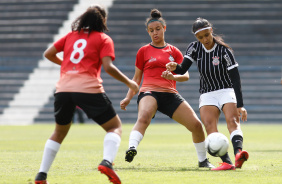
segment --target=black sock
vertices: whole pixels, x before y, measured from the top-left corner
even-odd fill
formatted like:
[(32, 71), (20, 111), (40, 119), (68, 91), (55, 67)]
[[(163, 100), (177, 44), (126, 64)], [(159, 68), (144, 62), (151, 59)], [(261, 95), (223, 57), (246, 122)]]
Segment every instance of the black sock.
[(39, 181), (46, 180), (47, 176), (47, 173), (41, 172), (40, 172), (36, 175), (35, 180)]
[(238, 152), (239, 154), (239, 151), (242, 151), (243, 143), (243, 137), (240, 135), (235, 135), (234, 137), (233, 135), (232, 141), (231, 139), (233, 145), (234, 153), (235, 156)]
[(223, 162), (233, 165), (233, 164), (228, 154), (228, 151), (226, 154), (220, 157), (221, 158)]

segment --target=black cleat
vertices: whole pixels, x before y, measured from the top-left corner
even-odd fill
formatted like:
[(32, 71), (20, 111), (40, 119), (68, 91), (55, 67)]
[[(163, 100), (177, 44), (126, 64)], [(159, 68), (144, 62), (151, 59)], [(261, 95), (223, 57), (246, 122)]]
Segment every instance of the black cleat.
[(48, 184), (47, 179), (46, 181), (47, 177), (47, 174), (43, 172), (40, 172), (36, 175), (35, 180), (35, 184)]
[(121, 181), (116, 172), (113, 170), (112, 163), (108, 162), (110, 161), (104, 160), (99, 164), (98, 169), (101, 173), (106, 175), (108, 177), (109, 181), (113, 183), (114, 184), (121, 184)]
[(205, 161), (199, 162), (199, 167), (202, 168), (214, 168), (216, 167), (212, 165), (207, 158), (204, 160)]
[(130, 162), (132, 162), (134, 158), (137, 154), (137, 149), (136, 151), (135, 147), (131, 147), (126, 151), (125, 160), (125, 161)]

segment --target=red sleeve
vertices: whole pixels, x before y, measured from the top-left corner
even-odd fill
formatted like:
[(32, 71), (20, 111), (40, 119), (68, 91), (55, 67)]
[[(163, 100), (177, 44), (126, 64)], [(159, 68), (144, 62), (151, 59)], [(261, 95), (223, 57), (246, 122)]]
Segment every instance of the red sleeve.
[(111, 57), (112, 61), (116, 60), (115, 59), (114, 47), (114, 43), (112, 39), (108, 36), (106, 34), (106, 37), (105, 37), (101, 46), (100, 55), (101, 60), (102, 58), (107, 56)]
[(179, 64), (181, 64), (183, 60), (183, 56), (181, 52), (178, 48), (174, 47), (175, 48), (174, 52), (175, 56), (175, 62)]
[(141, 48), (140, 48), (137, 53), (136, 57), (135, 66), (139, 69), (143, 71), (144, 65), (144, 51), (143, 50), (145, 49)]
[(56, 48), (58, 52), (60, 52), (64, 50), (64, 46), (65, 46), (66, 39), (69, 34), (68, 34), (64, 36), (58, 40), (54, 43), (54, 47)]

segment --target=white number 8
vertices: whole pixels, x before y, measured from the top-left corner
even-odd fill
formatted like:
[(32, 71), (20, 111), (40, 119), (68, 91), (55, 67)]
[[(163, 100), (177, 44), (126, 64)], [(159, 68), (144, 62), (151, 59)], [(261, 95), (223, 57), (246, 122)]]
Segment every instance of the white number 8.
[[(71, 52), (71, 56), (70, 58), (71, 62), (75, 64), (79, 63), (84, 56), (83, 48), (84, 50), (87, 44), (86, 40), (84, 39), (80, 39), (78, 40), (74, 43), (73, 48), (74, 49), (72, 53)], [(79, 55), (80, 56), (76, 59), (77, 58), (74, 58), (76, 54), (77, 52)], [(78, 46), (79, 44), (83, 44), (79, 47)]]

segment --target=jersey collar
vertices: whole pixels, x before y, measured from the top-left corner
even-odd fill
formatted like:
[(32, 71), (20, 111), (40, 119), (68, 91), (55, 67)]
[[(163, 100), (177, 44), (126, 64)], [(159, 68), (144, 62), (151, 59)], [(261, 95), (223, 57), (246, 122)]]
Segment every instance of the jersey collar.
[(164, 43), (166, 44), (162, 47), (157, 47), (153, 45), (150, 43), (150, 47), (151, 46), (158, 49), (162, 49), (166, 47), (167, 45), (167, 43)]
[(217, 45), (217, 43), (215, 43), (212, 49), (209, 50), (208, 51), (202, 43), (202, 47), (204, 48), (205, 52), (209, 53), (215, 50), (215, 49)]

